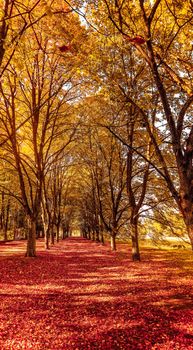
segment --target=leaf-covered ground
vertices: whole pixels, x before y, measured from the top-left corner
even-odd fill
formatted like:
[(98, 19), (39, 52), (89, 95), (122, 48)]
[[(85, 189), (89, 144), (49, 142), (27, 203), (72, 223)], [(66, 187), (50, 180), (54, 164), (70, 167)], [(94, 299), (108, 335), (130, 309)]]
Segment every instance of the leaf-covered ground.
[(143, 263), (132, 263), (126, 245), (121, 245), (117, 253), (110, 252), (108, 246), (104, 246), (78, 238), (70, 238), (45, 252), (43, 248), (43, 242), (38, 242), (38, 249), (39, 253), (37, 258), (27, 258), (23, 257), (25, 242), (12, 242), (0, 245), (0, 349), (53, 350), (106, 349), (110, 350), (133, 349), (161, 349), (182, 350), (193, 349), (193, 260), (190, 251), (172, 252), (145, 250), (142, 255)]

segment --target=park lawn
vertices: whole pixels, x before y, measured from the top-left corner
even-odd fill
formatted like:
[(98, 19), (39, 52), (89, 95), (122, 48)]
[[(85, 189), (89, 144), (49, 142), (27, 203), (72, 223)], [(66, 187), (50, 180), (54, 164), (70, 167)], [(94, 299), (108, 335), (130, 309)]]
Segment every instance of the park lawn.
[(161, 251), (161, 250), (143, 248), (142, 255), (142, 262), (132, 263), (130, 249), (127, 244), (118, 244), (118, 252), (110, 252), (109, 245), (102, 245), (79, 238), (70, 238), (57, 244), (48, 251), (44, 250), (43, 241), (38, 241), (38, 258), (24, 258), (26, 241), (12, 242), (0, 245), (0, 349), (69, 350), (107, 349), (111, 350), (128, 349), (166, 349), (177, 350), (193, 349), (193, 257), (190, 249)]

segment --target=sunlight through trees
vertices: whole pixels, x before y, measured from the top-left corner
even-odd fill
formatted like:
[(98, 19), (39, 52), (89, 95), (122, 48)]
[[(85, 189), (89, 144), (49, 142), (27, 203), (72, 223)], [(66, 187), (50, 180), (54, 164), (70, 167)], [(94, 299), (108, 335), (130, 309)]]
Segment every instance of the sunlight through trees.
[(131, 241), (133, 261), (140, 260), (140, 240), (149, 237), (154, 242), (171, 236), (181, 238), (193, 246), (193, 133), (192, 112), (193, 92), (192, 37), (193, 5), (191, 0), (185, 2), (169, 0), (143, 1), (78, 0), (66, 1), (0, 1), (0, 160), (0, 225), (1, 239), (6, 241), (18, 237), (27, 239), (26, 256), (36, 257), (36, 239), (44, 237), (46, 250), (55, 243), (75, 232), (86, 238), (99, 242), (110, 241), (112, 250), (116, 250), (116, 239)]

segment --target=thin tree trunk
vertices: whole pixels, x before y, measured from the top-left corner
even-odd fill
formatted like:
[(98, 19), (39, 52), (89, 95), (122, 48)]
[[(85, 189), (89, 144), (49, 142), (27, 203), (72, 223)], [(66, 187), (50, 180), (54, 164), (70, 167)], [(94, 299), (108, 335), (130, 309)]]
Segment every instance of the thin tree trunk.
[(92, 235), (92, 241), (95, 241), (95, 232), (93, 230)]
[(100, 239), (102, 244), (104, 245), (104, 236), (103, 231), (104, 229), (102, 221), (100, 215), (99, 216), (99, 233)]
[(35, 218), (29, 218), (28, 220), (29, 224), (28, 235), (27, 246), (26, 257), (36, 257), (36, 220), (33, 219)]
[(105, 244), (104, 239), (103, 231), (101, 231), (100, 234), (101, 239), (101, 243), (104, 245)]
[(56, 239), (58, 243), (59, 241), (60, 236), (59, 238), (60, 235), (60, 224), (57, 224), (56, 227), (57, 230), (56, 235)]
[(67, 238), (68, 236), (68, 230), (65, 228), (63, 228), (62, 238), (63, 240)]
[(97, 229), (95, 233), (95, 238), (96, 242), (100, 243), (98, 242), (100, 242), (99, 235), (99, 231)]
[(116, 235), (112, 233), (111, 236), (111, 242), (110, 240), (111, 245), (111, 249), (112, 251), (116, 251)]
[(7, 204), (5, 216), (4, 229), (4, 240), (7, 241), (8, 239), (7, 233), (8, 229), (9, 218), (10, 204), (10, 199), (9, 199)]
[(5, 230), (4, 231), (5, 225), (5, 195), (3, 190), (1, 193), (1, 229), (3, 230), (3, 234)]
[(45, 232), (45, 249), (50, 249), (50, 242), (49, 244), (50, 240), (50, 232), (49, 227), (50, 226), (46, 225)]
[(47, 224), (45, 220), (44, 215), (42, 215), (43, 228), (44, 232), (44, 237), (45, 249), (50, 249), (49, 243), (50, 233), (50, 229), (49, 224)]
[(50, 226), (51, 236), (51, 244), (54, 245), (55, 244), (55, 240), (54, 227), (53, 223), (51, 222)]
[(54, 245), (55, 243), (55, 241), (54, 232), (52, 228), (51, 233), (51, 244)]
[(7, 23), (6, 18), (8, 15), (9, 4), (9, 0), (5, 0), (7, 1), (4, 1), (4, 8), (2, 9), (4, 14), (3, 18), (1, 19), (0, 28), (0, 67), (2, 64), (3, 59), (5, 52), (4, 43), (7, 35), (8, 27), (8, 21)]
[(41, 216), (43, 225), (44, 237), (45, 249), (50, 249), (50, 245), (49, 241), (50, 237), (50, 226), (49, 215), (46, 209), (46, 205), (44, 201), (42, 201), (41, 206), (42, 204)]
[(131, 232), (132, 248), (132, 260), (135, 261), (140, 261), (140, 253), (139, 249), (138, 232), (138, 220), (136, 219), (132, 220), (131, 221)]

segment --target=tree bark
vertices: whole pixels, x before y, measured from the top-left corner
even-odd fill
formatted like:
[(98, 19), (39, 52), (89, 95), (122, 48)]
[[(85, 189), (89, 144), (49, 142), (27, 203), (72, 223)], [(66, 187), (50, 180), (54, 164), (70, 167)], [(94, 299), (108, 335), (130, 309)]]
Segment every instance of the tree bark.
[(104, 245), (105, 244), (104, 239), (103, 231), (100, 231), (101, 243)]
[(180, 197), (181, 210), (184, 220), (186, 226), (192, 249), (193, 251), (193, 201), (190, 195), (190, 193), (188, 193), (188, 188), (186, 192), (181, 192)]
[(28, 226), (29, 224), (28, 235), (27, 246), (26, 257), (36, 257), (36, 220), (34, 218), (30, 217), (29, 219), (28, 217)]
[(45, 234), (45, 249), (50, 249), (50, 228), (48, 224), (45, 224), (44, 228)]
[(9, 17), (8, 11), (9, 7), (9, 0), (5, 0), (7, 1), (4, 1), (4, 6), (3, 10), (4, 14), (3, 18), (1, 19), (0, 28), (0, 65), (1, 67), (2, 63), (5, 52), (4, 45), (3, 47), (6, 37), (7, 37), (8, 25), (8, 21), (6, 21), (7, 17), (6, 19), (7, 15)]
[(4, 240), (7, 241), (8, 239), (8, 234), (7, 236), (8, 228), (9, 219), (10, 205), (10, 200), (9, 198), (6, 208), (5, 216), (4, 229)]
[(50, 225), (51, 237), (51, 244), (54, 245), (55, 243), (55, 235), (53, 222), (52, 221)]
[(62, 238), (63, 240), (67, 238), (69, 233), (67, 232), (69, 232), (68, 229), (63, 227)]
[(60, 237), (60, 225), (59, 222), (56, 226), (57, 231), (56, 234), (56, 241), (59, 242), (59, 237), (60, 239), (59, 235)]
[(140, 253), (139, 249), (138, 232), (138, 221), (136, 218), (132, 220), (131, 225), (131, 232), (132, 248), (132, 260), (135, 261), (140, 261)]
[(192, 250), (193, 250), (193, 224), (189, 225), (187, 225), (187, 229), (190, 241)]
[(112, 233), (111, 236), (111, 249), (112, 251), (116, 251), (116, 235)]
[(92, 241), (95, 241), (95, 233), (96, 232), (92, 231)]
[(98, 228), (95, 233), (95, 238), (96, 242), (100, 243), (98, 242), (100, 242), (99, 233)]

